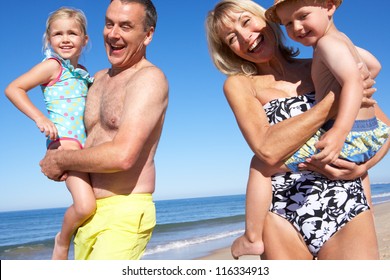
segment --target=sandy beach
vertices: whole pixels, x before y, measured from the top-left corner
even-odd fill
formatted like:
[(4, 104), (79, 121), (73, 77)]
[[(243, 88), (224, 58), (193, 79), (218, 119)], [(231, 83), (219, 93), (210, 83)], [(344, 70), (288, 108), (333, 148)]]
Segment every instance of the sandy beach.
[[(377, 234), (379, 250), (381, 260), (390, 260), (390, 202), (374, 205), (374, 210), (375, 222)], [(222, 249), (214, 251), (209, 255), (198, 259), (205, 260), (233, 260), (230, 253), (230, 246)], [(245, 256), (239, 259), (242, 260), (259, 260), (261, 257), (253, 256)]]

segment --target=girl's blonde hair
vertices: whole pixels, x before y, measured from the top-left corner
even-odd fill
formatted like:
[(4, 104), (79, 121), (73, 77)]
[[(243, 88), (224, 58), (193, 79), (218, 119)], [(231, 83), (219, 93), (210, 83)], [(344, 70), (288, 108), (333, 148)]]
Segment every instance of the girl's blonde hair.
[(80, 29), (83, 33), (83, 35), (87, 35), (87, 20), (85, 14), (81, 10), (73, 8), (67, 7), (62, 7), (57, 10), (51, 13), (50, 14), (46, 22), (46, 29), (43, 36), (43, 46), (44, 50), (49, 49), (50, 45), (49, 41), (50, 33), (50, 29), (52, 22), (53, 22), (58, 19), (73, 19), (79, 24), (80, 28)]
[(206, 20), (206, 33), (210, 55), (216, 67), (223, 73), (227, 75), (234, 75), (238, 74), (251, 75), (257, 75), (257, 69), (255, 64), (236, 55), (224, 41), (220, 36), (220, 31), (232, 21), (230, 15), (231, 12), (239, 12), (246, 11), (264, 20), (271, 28), (276, 40), (278, 48), (283, 56), (288, 60), (291, 60), (299, 54), (299, 51), (285, 45), (285, 37), (279, 25), (269, 21), (265, 17), (265, 9), (256, 3), (250, 0), (222, 0), (216, 5), (214, 9), (208, 13)]

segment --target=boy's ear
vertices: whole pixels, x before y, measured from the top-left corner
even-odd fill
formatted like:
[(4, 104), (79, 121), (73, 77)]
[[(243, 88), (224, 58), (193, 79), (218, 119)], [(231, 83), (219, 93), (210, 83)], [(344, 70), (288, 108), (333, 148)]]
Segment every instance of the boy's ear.
[(333, 0), (327, 0), (326, 3), (326, 7), (328, 11), (328, 16), (333, 16), (333, 14), (334, 14), (336, 10), (336, 6)]

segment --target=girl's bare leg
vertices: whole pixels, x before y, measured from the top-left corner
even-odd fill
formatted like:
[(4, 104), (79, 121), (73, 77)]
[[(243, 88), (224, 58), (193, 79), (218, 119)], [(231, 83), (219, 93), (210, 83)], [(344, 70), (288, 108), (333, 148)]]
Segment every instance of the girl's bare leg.
[[(56, 236), (54, 246), (52, 257), (53, 260), (64, 260), (68, 259), (68, 254), (71, 241), (73, 235), (79, 226), (89, 218), (94, 212), (96, 208), (96, 201), (90, 182), (88, 173), (74, 172), (69, 172), (68, 177), (66, 181), (66, 185), (72, 196), (73, 200), (73, 204), (66, 210), (61, 230)], [(77, 149), (78, 147), (71, 141), (62, 141), (61, 146), (65, 149)]]

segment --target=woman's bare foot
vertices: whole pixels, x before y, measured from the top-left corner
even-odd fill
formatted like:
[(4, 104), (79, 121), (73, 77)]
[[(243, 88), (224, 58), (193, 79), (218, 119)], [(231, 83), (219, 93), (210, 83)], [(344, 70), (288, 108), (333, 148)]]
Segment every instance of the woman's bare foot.
[(61, 234), (60, 232), (56, 234), (55, 239), (53, 252), (52, 256), (52, 260), (67, 260), (68, 258), (68, 256), (69, 244), (61, 244), (60, 236)]
[(262, 240), (256, 241), (257, 242), (252, 242), (248, 239), (246, 235), (245, 234), (235, 239), (231, 247), (231, 253), (234, 259), (238, 259), (240, 257), (244, 255), (256, 255), (260, 256), (264, 251), (264, 244)]

